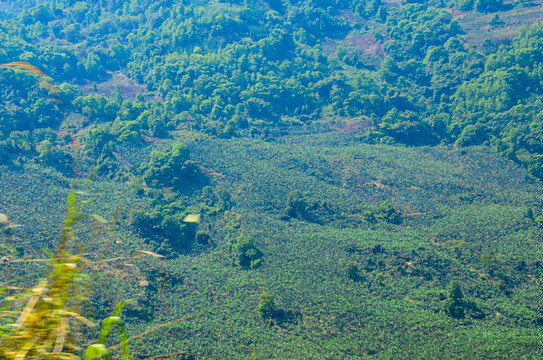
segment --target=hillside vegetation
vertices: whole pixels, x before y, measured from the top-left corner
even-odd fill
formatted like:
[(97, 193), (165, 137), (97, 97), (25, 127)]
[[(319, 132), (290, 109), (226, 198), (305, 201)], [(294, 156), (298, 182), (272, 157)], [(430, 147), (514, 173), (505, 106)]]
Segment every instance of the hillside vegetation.
[[(543, 271), (537, 203), (541, 202), (541, 185), (520, 168), (480, 147), (451, 151), (444, 148), (405, 148), (386, 145), (367, 145), (350, 135), (323, 134), (281, 138), (273, 143), (260, 140), (207, 140), (195, 146), (193, 157), (211, 172), (215, 189), (206, 188), (188, 201), (204, 215), (198, 231), (209, 235), (205, 243), (192, 240), (170, 260), (116, 262), (102, 268), (103, 273), (92, 273), (94, 288), (92, 318), (101, 319), (116, 302), (129, 297), (137, 301), (125, 311), (131, 332), (189, 314), (197, 314), (197, 318), (181, 327), (165, 330), (163, 336), (144, 339), (134, 346), (141, 358), (178, 349), (225, 356), (234, 352), (238, 358), (363, 358), (369, 354), (384, 358), (405, 354), (405, 358), (436, 358), (445, 352), (452, 357), (539, 356), (542, 322), (540, 281)], [(126, 254), (145, 247), (146, 240), (128, 225), (131, 209), (145, 209), (158, 201), (164, 209), (179, 198), (147, 201), (117, 182), (102, 182), (89, 187), (96, 210), (120, 223), (113, 233), (100, 235), (103, 258), (108, 256), (107, 249)], [(13, 220), (41, 225), (46, 205), (65, 191), (56, 178), (43, 179), (38, 169), (24, 171), (4, 170), (5, 181), (35, 189), (32, 198), (14, 198), (15, 187), (2, 194), (1, 204), (12, 211)], [(20, 238), (35, 230), (32, 243), (25, 246), (32, 257), (47, 240), (47, 233), (26, 224)], [(464, 300), (447, 307), (449, 296), (447, 288), (452, 281), (459, 281)], [(260, 265), (250, 267), (237, 259), (252, 248), (259, 252)], [(272, 310), (262, 315), (257, 310), (262, 292), (274, 295)], [(28, 265), (8, 264), (2, 270), (20, 274)], [(401, 220), (391, 222), (383, 203), (387, 203)], [(62, 215), (62, 207), (54, 208), (47, 219)], [(26, 203), (34, 201), (37, 213), (29, 212)], [(294, 205), (299, 212), (289, 215), (289, 207)], [(300, 192), (294, 204), (291, 192)], [(441, 342), (443, 335), (455, 341)]]
[[(48, 267), (42, 263), (13, 261), (44, 258), (55, 247), (64, 214), (66, 194), (78, 189), (90, 195), (89, 211), (108, 219), (108, 226), (79, 232), (80, 246), (102, 264), (87, 271), (88, 296), (82, 307), (83, 315), (96, 322), (108, 316), (117, 303), (130, 299), (123, 312), (129, 334), (138, 334), (155, 325), (192, 315), (196, 318), (134, 341), (131, 356), (140, 359), (183, 351), (238, 359), (487, 358), (542, 358), (543, 200), (543, 30), (541, 1), (460, 0), (450, 1), (321, 0), (219, 1), (39, 1), (17, 0), (0, 3), (0, 254), (1, 285), (33, 287)], [(78, 335), (89, 345), (98, 336), (92, 329)], [(139, 250), (153, 253), (155, 257), (126, 260)]]

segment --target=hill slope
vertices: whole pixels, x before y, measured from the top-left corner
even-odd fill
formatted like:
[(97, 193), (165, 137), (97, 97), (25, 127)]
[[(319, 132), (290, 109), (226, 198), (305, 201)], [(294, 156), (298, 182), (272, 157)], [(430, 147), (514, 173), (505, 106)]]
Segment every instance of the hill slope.
[[(175, 259), (158, 261), (135, 260), (141, 270), (134, 273), (114, 264), (95, 277), (95, 304), (106, 309), (120, 298), (134, 297), (138, 305), (128, 312), (131, 332), (192, 313), (196, 319), (134, 344), (140, 358), (182, 349), (235, 358), (312, 359), (365, 358), (368, 354), (380, 358), (434, 358), (442, 356), (479, 358), (512, 356), (518, 358), (540, 357), (541, 288), (541, 228), (525, 214), (530, 206), (538, 216), (542, 198), (541, 185), (520, 168), (480, 147), (457, 151), (445, 148), (409, 148), (364, 144), (350, 134), (325, 134), (277, 138), (273, 141), (251, 140), (208, 140), (193, 144), (193, 155), (211, 175), (217, 194), (222, 188), (232, 195), (232, 207), (226, 212), (206, 212), (199, 229), (209, 231), (213, 246), (199, 247)], [(146, 246), (128, 225), (128, 208), (145, 206), (145, 200), (115, 184), (121, 197), (111, 197), (111, 189), (101, 195), (100, 187), (107, 189), (107, 183), (88, 189), (98, 212), (121, 208), (117, 239), (130, 243), (117, 245), (126, 253)], [(234, 265), (232, 248), (240, 233), (252, 238), (263, 255), (261, 268), (247, 269)], [(442, 309), (450, 281), (459, 280), (465, 299), (476, 304), (477, 311), (468, 312), (465, 319), (450, 318)], [(25, 217), (26, 229), (40, 223), (40, 215), (26, 211), (13, 187), (2, 192), (2, 210), (20, 221)], [(60, 186), (33, 170), (25, 173), (6, 171), (3, 176), (12, 183), (33, 183), (38, 192), (44, 186)], [(260, 318), (257, 307), (262, 291), (275, 295), (276, 312), (270, 319)], [(289, 217), (287, 210), (289, 192), (299, 190), (308, 211)], [(390, 222), (379, 216), (379, 204), (388, 201), (402, 219)], [(354, 279), (345, 271), (349, 263), (355, 263), (359, 273)], [(35, 237), (43, 236), (44, 229), (36, 228)], [(366, 212), (375, 214), (373, 221)]]
[[(108, 218), (107, 227), (88, 219), (75, 250), (88, 255), (89, 299), (81, 310), (98, 323), (120, 300), (133, 299), (124, 312), (131, 334), (192, 313), (197, 318), (134, 342), (134, 352), (139, 359), (182, 350), (242, 359), (449, 358), (541, 358), (542, 281), (543, 75), (542, 1), (458, 0), (451, 1), (341, 0), (202, 1), (198, 0), (54, 1), (14, 0), (0, 3), (0, 210), (22, 228), (0, 230), (1, 283), (32, 287), (46, 268), (41, 262), (5, 262), (43, 258), (55, 245), (68, 191), (88, 192), (86, 211)], [(142, 257), (142, 249), (155, 257)]]

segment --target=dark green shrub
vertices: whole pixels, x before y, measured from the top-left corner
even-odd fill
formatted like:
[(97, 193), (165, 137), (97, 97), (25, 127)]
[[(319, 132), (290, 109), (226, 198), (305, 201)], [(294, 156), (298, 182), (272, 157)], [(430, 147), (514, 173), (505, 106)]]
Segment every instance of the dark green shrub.
[(447, 290), (447, 298), (455, 301), (458, 302), (463, 300), (463, 294), (460, 286), (457, 280), (452, 280)]
[(167, 187), (173, 187), (177, 189), (185, 188), (194, 184), (203, 179), (203, 175), (196, 163), (190, 161), (190, 153), (188, 148), (185, 144), (179, 143), (175, 143), (168, 152), (153, 151), (149, 163), (143, 163), (140, 167), (140, 172), (143, 173), (143, 178), (148, 185), (156, 188)]
[(360, 277), (359, 273), (359, 269), (356, 263), (352, 261), (348, 263), (345, 268), (345, 273), (348, 278), (354, 281), (358, 280)]
[(181, 252), (186, 250), (191, 242), (195, 237), (196, 224), (192, 223), (186, 223), (183, 220), (187, 214), (184, 207), (180, 204), (176, 202), (169, 204), (159, 204), (148, 210), (132, 210), (130, 214), (129, 223), (152, 247), (154, 252), (167, 256), (172, 256), (174, 252)]
[(465, 312), (463, 304), (463, 293), (457, 280), (452, 280), (447, 290), (447, 299), (443, 302), (442, 307), (445, 313), (449, 316), (456, 319), (463, 319), (465, 316)]
[(209, 233), (204, 231), (197, 231), (196, 236), (196, 242), (203, 245), (211, 245), (211, 237)]
[(295, 218), (301, 218), (303, 219), (308, 217), (308, 209), (309, 207), (307, 202), (303, 195), (299, 191), (295, 190), (297, 191), (292, 191), (288, 193), (287, 198), (287, 207), (286, 212), (288, 216)]
[(374, 214), (377, 219), (380, 219), (392, 224), (401, 224), (403, 220), (400, 213), (388, 202), (384, 202), (377, 208)]
[(260, 296), (260, 300), (258, 305), (257, 310), (259, 314), (262, 318), (272, 318), (276, 311), (275, 306), (275, 302), (274, 300), (275, 296), (269, 293), (263, 292)]
[(484, 313), (474, 301), (466, 300), (465, 301), (464, 296), (458, 281), (452, 280), (447, 290), (447, 296), (442, 304), (442, 308), (447, 316), (457, 319), (463, 319), (467, 316), (474, 319), (480, 319), (484, 317)]
[(443, 302), (442, 307), (445, 313), (450, 317), (457, 319), (463, 319), (465, 316), (465, 312), (463, 306), (457, 302), (453, 299), (448, 298)]
[(505, 293), (507, 290), (507, 284), (504, 280), (500, 279), (501, 280), (497, 280), (495, 283), (496, 288), (501, 292)]
[(475, 2), (474, 7), (476, 11), (481, 12), (486, 12), (498, 10), (503, 4), (503, 0), (475, 0)]
[(528, 218), (528, 219), (533, 221), (534, 219), (534, 215), (533, 210), (532, 208), (528, 208), (526, 212), (526, 218)]
[(234, 264), (240, 266), (244, 268), (249, 268), (253, 269), (257, 268), (261, 266), (261, 258), (263, 255), (261, 251), (257, 249), (252, 238), (248, 236), (244, 235), (240, 235), (232, 245), (231, 248), (233, 260)]

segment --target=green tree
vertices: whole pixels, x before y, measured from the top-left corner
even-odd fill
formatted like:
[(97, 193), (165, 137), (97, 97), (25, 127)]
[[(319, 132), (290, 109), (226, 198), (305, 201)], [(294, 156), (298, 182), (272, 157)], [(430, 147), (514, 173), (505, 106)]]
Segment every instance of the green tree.
[(357, 262), (352, 261), (348, 263), (345, 268), (345, 273), (348, 278), (354, 281), (358, 280), (360, 277), (359, 273), (359, 269), (356, 263)]
[(150, 162), (144, 163), (140, 167), (140, 172), (143, 173), (143, 178), (148, 185), (156, 188), (165, 187), (173, 187), (179, 190), (191, 185), (203, 179), (203, 175), (196, 163), (190, 161), (190, 153), (188, 147), (182, 143), (177, 143), (172, 145), (171, 149), (165, 152), (157, 151), (152, 152)]
[(474, 5), (474, 0), (455, 0), (455, 4), (460, 10), (467, 11), (472, 10)]
[(275, 306), (275, 296), (272, 294), (265, 292), (263, 292), (260, 296), (259, 304), (258, 305), (257, 310), (259, 314), (262, 318), (272, 318), (276, 311)]
[(503, 4), (503, 0), (475, 0), (474, 7), (476, 11), (481, 12), (488, 12), (498, 10)]
[(90, 52), (87, 56), (86, 61), (85, 59), (84, 65), (87, 75), (90, 79), (99, 79), (103, 73), (104, 71), (103, 65), (100, 56), (93, 52)]
[(402, 219), (401, 215), (390, 203), (386, 202), (385, 202), (381, 204), (380, 204), (375, 213), (376, 218), (381, 219), (389, 223), (394, 224), (401, 224), (403, 220)]
[(254, 269), (261, 266), (262, 252), (255, 247), (254, 241), (251, 237), (244, 235), (239, 235), (231, 247), (234, 264), (246, 268)]
[(463, 293), (459, 284), (457, 280), (452, 280), (447, 290), (447, 298), (452, 299), (456, 301), (462, 301), (463, 299)]
[(534, 213), (532, 208), (528, 208), (526, 212), (526, 216), (528, 219), (533, 221), (534, 219)]
[(456, 319), (462, 319), (465, 317), (465, 313), (463, 301), (463, 294), (460, 286), (457, 280), (453, 280), (450, 284), (447, 289), (447, 297), (442, 305), (444, 312), (449, 316)]
[(288, 216), (292, 217), (296, 217), (304, 219), (307, 219), (309, 216), (308, 210), (309, 206), (305, 198), (300, 191), (296, 190), (288, 193), (287, 196), (287, 205), (286, 212)]

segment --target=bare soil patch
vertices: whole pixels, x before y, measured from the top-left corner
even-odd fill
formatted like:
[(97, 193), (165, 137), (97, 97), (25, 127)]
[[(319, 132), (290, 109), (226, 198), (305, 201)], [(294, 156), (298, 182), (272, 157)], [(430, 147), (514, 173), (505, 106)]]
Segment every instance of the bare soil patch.
[(120, 73), (112, 73), (110, 77), (105, 81), (96, 84), (96, 89), (93, 83), (89, 82), (81, 86), (82, 93), (86, 95), (92, 93), (97, 93), (105, 95), (111, 95), (114, 90), (118, 87), (123, 98), (126, 99), (130, 99), (135, 98), (136, 95), (140, 93), (145, 93), (146, 90), (145, 87), (139, 84), (125, 75)]

